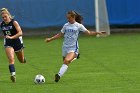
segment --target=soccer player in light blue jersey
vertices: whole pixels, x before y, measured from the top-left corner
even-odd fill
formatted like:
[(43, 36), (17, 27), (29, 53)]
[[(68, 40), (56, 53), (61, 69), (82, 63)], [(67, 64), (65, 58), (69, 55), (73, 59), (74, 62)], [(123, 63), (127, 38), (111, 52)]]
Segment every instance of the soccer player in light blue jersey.
[(81, 23), (82, 19), (83, 19), (82, 16), (77, 13), (78, 12), (73, 11), (69, 11), (66, 16), (67, 16), (67, 18), (68, 22), (65, 24), (61, 30), (61, 32), (57, 34), (50, 38), (46, 38), (45, 40), (46, 42), (50, 42), (51, 41), (59, 38), (63, 36), (64, 36), (64, 40), (62, 48), (63, 63), (59, 71), (55, 76), (55, 82), (58, 82), (63, 75), (67, 70), (68, 69), (68, 65), (75, 59), (79, 57), (79, 53), (78, 48), (79, 50), (78, 41), (79, 32), (82, 32), (88, 35), (92, 35), (103, 34), (104, 32), (105, 31), (96, 32), (90, 31), (85, 28)]

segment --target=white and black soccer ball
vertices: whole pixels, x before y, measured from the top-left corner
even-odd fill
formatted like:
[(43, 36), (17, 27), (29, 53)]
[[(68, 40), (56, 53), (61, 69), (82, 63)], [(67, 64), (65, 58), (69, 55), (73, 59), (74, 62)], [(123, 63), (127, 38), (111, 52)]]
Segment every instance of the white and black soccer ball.
[(35, 76), (34, 83), (36, 84), (40, 84), (45, 83), (45, 77), (43, 75), (39, 74)]

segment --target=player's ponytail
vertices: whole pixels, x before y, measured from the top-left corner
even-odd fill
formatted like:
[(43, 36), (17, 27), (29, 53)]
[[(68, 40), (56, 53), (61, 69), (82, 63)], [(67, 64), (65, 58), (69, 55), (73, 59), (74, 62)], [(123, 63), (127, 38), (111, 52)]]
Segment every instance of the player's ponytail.
[(69, 14), (74, 18), (75, 16), (75, 21), (81, 24), (82, 24), (83, 17), (78, 13), (75, 11), (69, 11), (68, 14)]
[(75, 18), (76, 22), (83, 24), (82, 23), (83, 17), (78, 13), (74, 11), (76, 15)]
[(0, 12), (1, 16), (3, 14), (8, 14), (11, 20), (12, 19), (14, 18), (10, 13), (7, 8), (2, 8), (1, 10), (0, 8), (1, 14)]

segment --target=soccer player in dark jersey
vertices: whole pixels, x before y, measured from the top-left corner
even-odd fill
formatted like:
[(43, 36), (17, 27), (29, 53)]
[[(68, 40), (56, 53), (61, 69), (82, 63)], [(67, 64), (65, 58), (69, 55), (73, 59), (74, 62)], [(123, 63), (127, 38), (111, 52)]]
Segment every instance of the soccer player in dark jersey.
[(14, 53), (15, 53), (18, 59), (21, 63), (26, 63), (26, 60), (25, 60), (23, 48), (24, 48), (23, 44), (22, 35), (22, 31), (20, 26), (17, 21), (15, 21), (8, 10), (9, 9), (3, 8), (1, 10), (0, 16), (1, 15), (3, 21), (0, 24), (0, 26), (3, 32), (4, 36), (4, 44), (5, 50), (9, 63), (9, 70), (11, 74), (10, 79), (13, 81), (11, 82), (16, 82), (16, 73), (14, 63), (15, 62), (14, 57)]

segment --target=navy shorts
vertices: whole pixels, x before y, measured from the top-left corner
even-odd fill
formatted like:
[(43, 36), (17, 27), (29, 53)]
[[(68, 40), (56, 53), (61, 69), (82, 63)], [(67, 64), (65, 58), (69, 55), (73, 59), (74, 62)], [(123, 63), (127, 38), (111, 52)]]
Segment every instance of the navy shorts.
[(10, 47), (12, 47), (13, 48), (15, 52), (17, 52), (23, 49), (24, 47), (22, 39), (18, 39), (20, 38), (16, 39), (4, 39), (4, 46), (5, 48)]

